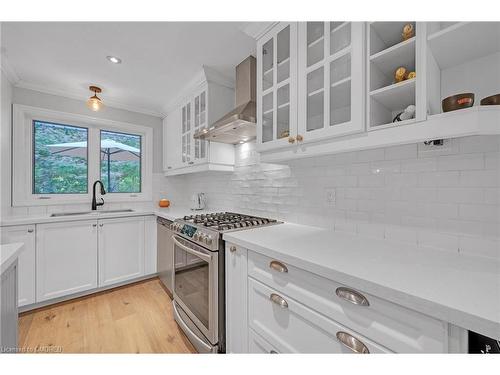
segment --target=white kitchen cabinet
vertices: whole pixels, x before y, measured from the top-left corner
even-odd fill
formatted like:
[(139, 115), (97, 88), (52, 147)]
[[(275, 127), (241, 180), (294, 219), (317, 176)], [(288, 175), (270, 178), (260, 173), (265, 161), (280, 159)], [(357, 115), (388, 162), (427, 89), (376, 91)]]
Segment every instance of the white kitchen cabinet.
[(280, 23), (257, 41), (258, 68), (257, 73), (257, 136), (258, 151), (267, 151), (285, 147), (291, 148), (300, 153), (302, 144), (353, 133), (364, 131), (364, 102), (362, 98), (364, 91), (364, 22), (301, 22), (297, 23)]
[(247, 301), (247, 249), (234, 245), (226, 244), (225, 254), (226, 254), (225, 264), (226, 300), (226, 349), (228, 353), (247, 353), (249, 349), (248, 346), (248, 335), (247, 318), (248, 314)]
[[(500, 22), (423, 22), (405, 21), (401, 22), (298, 22), (297, 27), (297, 46), (290, 45), (290, 65), (294, 63), (295, 49), (297, 70), (290, 72), (290, 81), (297, 80), (297, 93), (290, 93), (290, 143), (283, 137), (287, 132), (278, 133), (277, 111), (281, 102), (275, 91), (279, 85), (276, 76), (279, 50), (286, 50), (277, 40), (277, 35), (288, 24), (278, 23), (257, 40), (257, 134), (257, 147), (262, 162), (275, 163), (292, 159), (416, 143), (437, 139), (446, 139), (477, 135), (500, 135), (497, 124), (500, 114), (498, 106), (480, 106), (481, 99), (499, 92), (500, 76), (483, 72), (494, 72), (500, 61)], [(462, 92), (475, 92), (474, 108), (442, 113), (441, 102), (445, 97)], [(415, 72), (417, 77), (396, 83), (393, 74), (399, 66)], [(393, 123), (394, 118), (410, 105), (416, 105), (415, 117)], [(403, 41), (403, 28), (407, 23), (414, 27), (414, 35)], [(295, 94), (297, 101), (296, 107), (292, 103)], [(295, 116), (297, 127), (292, 126)]]
[(297, 133), (297, 22), (291, 23), (281, 22), (257, 41), (257, 143), (259, 151), (288, 146)]
[[(248, 283), (248, 321), (250, 327), (272, 345), (277, 348), (280, 353), (351, 353), (355, 352), (378, 353), (391, 353), (391, 351), (361, 335), (296, 301), (283, 294), (278, 293), (274, 290), (250, 277)], [(340, 339), (341, 335), (348, 335), (345, 346)]]
[(300, 22), (298, 28), (298, 127), (296, 140), (299, 145), (304, 143), (364, 131), (364, 102), (362, 98), (364, 91), (364, 64), (363, 60), (364, 38), (364, 22)]
[(163, 164), (163, 170), (166, 172), (182, 167), (181, 156), (181, 127), (177, 125), (180, 123), (180, 111), (171, 111), (163, 120), (163, 155), (164, 159)]
[(97, 238), (97, 221), (93, 220), (75, 221), (60, 223), (41, 224), (36, 227), (36, 279), (37, 301), (38, 302), (95, 288), (97, 287), (97, 263), (98, 259)]
[(18, 258), (18, 305), (22, 306), (35, 303), (36, 294), (35, 287), (36, 252), (35, 239), (35, 225), (23, 225), (19, 226), (5, 227), (1, 228), (2, 234), (2, 244), (18, 242), (25, 244)]
[(144, 275), (145, 252), (144, 239), (145, 234), (143, 217), (128, 217), (130, 218), (103, 219), (98, 221), (99, 229), (98, 243), (99, 245), (99, 286), (103, 287), (139, 277)]
[(164, 139), (164, 155), (166, 155), (164, 165), (164, 172), (166, 176), (184, 174), (205, 171), (234, 171), (234, 146), (229, 144), (214, 142), (194, 138), (194, 132), (207, 128), (224, 115), (234, 108), (234, 94), (233, 83), (221, 78), (209, 69), (204, 68), (202, 78), (186, 88), (169, 110), (164, 123), (164, 131), (166, 135)]
[[(364, 347), (371, 353), (445, 353), (453, 350), (449, 343), (457, 340), (449, 337), (450, 325), (447, 323), (372, 295), (354, 289), (295, 266), (227, 242), (226, 247), (226, 322), (227, 353), (311, 352), (348, 353)], [(353, 343), (362, 344), (355, 348), (347, 347)], [(347, 335), (348, 339), (343, 345), (342, 338)]]

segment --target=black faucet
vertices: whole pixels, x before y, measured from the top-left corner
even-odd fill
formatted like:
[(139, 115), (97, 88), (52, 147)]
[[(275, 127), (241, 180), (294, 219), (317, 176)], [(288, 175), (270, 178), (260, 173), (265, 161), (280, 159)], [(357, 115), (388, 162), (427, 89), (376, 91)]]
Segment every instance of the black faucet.
[(104, 200), (105, 199), (101, 198), (101, 202), (97, 203), (96, 198), (96, 186), (99, 182), (101, 190), (101, 195), (105, 195), (106, 193), (103, 184), (100, 180), (96, 180), (93, 185), (93, 189), (92, 206), (92, 210), (97, 210), (97, 206), (101, 206), (104, 205)]

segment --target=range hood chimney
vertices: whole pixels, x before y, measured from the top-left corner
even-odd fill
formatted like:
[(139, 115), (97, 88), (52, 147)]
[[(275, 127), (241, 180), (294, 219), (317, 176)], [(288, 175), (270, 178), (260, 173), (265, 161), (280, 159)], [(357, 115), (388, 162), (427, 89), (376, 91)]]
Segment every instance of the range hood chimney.
[(249, 56), (236, 67), (236, 108), (218, 120), (207, 129), (201, 129), (194, 134), (194, 138), (207, 140), (224, 143), (235, 144), (252, 140), (256, 138), (256, 60), (254, 56)]

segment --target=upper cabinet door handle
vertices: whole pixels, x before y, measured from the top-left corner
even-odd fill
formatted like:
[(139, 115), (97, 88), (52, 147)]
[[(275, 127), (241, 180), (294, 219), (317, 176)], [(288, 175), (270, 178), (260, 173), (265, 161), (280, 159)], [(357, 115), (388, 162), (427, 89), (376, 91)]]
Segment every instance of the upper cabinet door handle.
[(34, 230), (30, 228), (30, 229), (27, 230), (28, 233), (33, 233), (34, 231)]
[(344, 287), (340, 287), (336, 289), (336, 294), (338, 297), (343, 299), (355, 305), (368, 306), (370, 305), (369, 302), (365, 296), (355, 290), (348, 288)]
[(340, 331), (336, 333), (336, 336), (340, 343), (347, 347), (348, 348), (355, 353), (362, 354), (370, 354), (369, 350), (363, 342), (346, 332)]
[(288, 268), (282, 263), (276, 260), (272, 260), (274, 261), (271, 261), (269, 267), (277, 271), (282, 273), (286, 273), (288, 272)]

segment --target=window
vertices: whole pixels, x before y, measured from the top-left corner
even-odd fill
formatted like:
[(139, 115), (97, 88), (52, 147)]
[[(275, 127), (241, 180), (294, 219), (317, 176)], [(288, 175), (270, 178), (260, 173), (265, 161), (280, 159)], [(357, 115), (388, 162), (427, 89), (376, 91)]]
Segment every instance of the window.
[(79, 127), (33, 120), (33, 176), (32, 193), (37, 194), (77, 194), (88, 193), (88, 156), (87, 151), (88, 129)]
[(100, 131), (101, 147), (101, 158), (100, 166), (101, 180), (104, 184), (106, 191), (110, 193), (137, 193), (141, 192), (141, 136), (132, 134), (121, 133), (102, 130)]
[(101, 180), (108, 194), (104, 198), (106, 203), (119, 202), (150, 201), (152, 197), (153, 147), (153, 129), (149, 127), (63, 112), (22, 105), (13, 104), (12, 160), (12, 206), (26, 206), (64, 204), (90, 204), (92, 197), (92, 186), (96, 180)]

